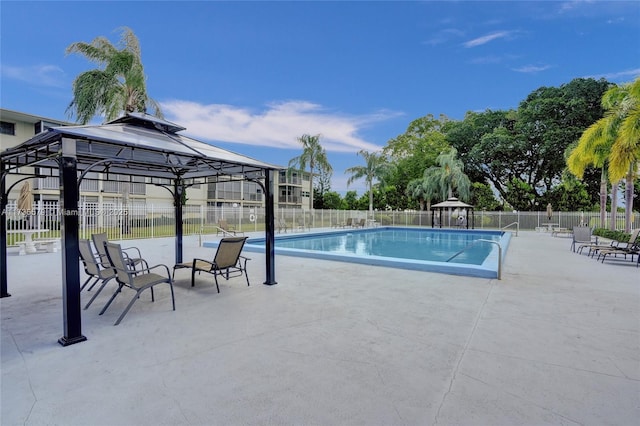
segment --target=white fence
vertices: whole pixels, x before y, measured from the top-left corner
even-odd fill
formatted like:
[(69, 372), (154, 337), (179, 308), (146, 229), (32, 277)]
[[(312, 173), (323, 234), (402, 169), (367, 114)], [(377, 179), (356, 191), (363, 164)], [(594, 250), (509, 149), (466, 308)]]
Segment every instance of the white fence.
[[(161, 237), (175, 235), (175, 214), (172, 206), (100, 204), (96, 203), (82, 203), (79, 207), (79, 236), (85, 238), (96, 232), (107, 232), (111, 239), (133, 239)], [(368, 211), (350, 210), (320, 210), (308, 211), (297, 209), (276, 209), (276, 217), (285, 221), (289, 229), (329, 228), (344, 224), (351, 217), (354, 222), (363, 219), (374, 220), (377, 225), (431, 227), (431, 212), (376, 211), (371, 219)], [(546, 212), (501, 212), (475, 211), (475, 229), (502, 229), (509, 226), (513, 230), (516, 222), (520, 230), (532, 230), (551, 226), (570, 229), (581, 224), (597, 227), (608, 227), (610, 217), (608, 213), (606, 225), (600, 223), (599, 212), (554, 212), (550, 221)], [(223, 218), (237, 229), (247, 232), (265, 230), (265, 208), (247, 207), (209, 207), (188, 205), (183, 208), (183, 235), (216, 234), (218, 222)], [(34, 209), (26, 214), (17, 211), (13, 205), (8, 206), (5, 217), (7, 224), (9, 246), (22, 239), (20, 231), (24, 229), (41, 230), (35, 237), (50, 238), (60, 236), (60, 211), (57, 202), (40, 202), (34, 204)], [(618, 213), (616, 219), (617, 229), (624, 229), (624, 213)], [(640, 227), (640, 216), (634, 215), (633, 229)], [(455, 226), (455, 219), (450, 223)]]

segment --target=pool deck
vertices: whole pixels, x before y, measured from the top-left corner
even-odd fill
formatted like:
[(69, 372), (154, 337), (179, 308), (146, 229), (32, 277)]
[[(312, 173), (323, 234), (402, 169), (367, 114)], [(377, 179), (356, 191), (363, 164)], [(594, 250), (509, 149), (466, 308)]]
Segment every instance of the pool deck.
[[(357, 425), (540, 425), (544, 424), (635, 425), (640, 417), (640, 270), (631, 261), (602, 263), (570, 251), (571, 240), (536, 232), (521, 232), (510, 241), (501, 280), (468, 277), (283, 256), (276, 256), (276, 286), (264, 286), (264, 254), (248, 253), (250, 288), (241, 277), (221, 282), (218, 295), (211, 276), (200, 276), (192, 289), (188, 271), (176, 272), (176, 312), (171, 311), (168, 288), (157, 289), (155, 303), (144, 293), (119, 326), (112, 326), (132, 294), (122, 294), (102, 317), (97, 314), (111, 292), (106, 289), (83, 315), (83, 332), (88, 341), (62, 348), (56, 341), (62, 334), (61, 271), (60, 252), (18, 256), (17, 249), (8, 249), (9, 298), (1, 299), (1, 392), (0, 423), (4, 425)], [(124, 246), (137, 245), (151, 264), (173, 264), (173, 239), (125, 241)], [(197, 236), (184, 238), (185, 259), (213, 256), (214, 249), (200, 247)], [(83, 303), (92, 294), (83, 292)]]

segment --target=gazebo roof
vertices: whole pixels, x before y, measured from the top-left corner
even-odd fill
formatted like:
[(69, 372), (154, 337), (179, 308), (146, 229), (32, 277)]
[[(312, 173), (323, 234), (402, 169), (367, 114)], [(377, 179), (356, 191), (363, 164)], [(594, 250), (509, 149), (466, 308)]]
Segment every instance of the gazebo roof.
[(59, 168), (54, 158), (62, 151), (62, 139), (69, 139), (75, 141), (75, 152), (78, 170), (82, 171), (98, 161), (104, 161), (108, 166), (108, 173), (114, 173), (163, 178), (194, 178), (224, 175), (241, 175), (249, 179), (258, 179), (264, 177), (264, 170), (278, 170), (284, 167), (262, 162), (176, 133), (186, 128), (150, 115), (139, 113), (130, 113), (122, 117), (102, 125), (88, 125), (53, 127), (21, 144), (0, 153), (0, 157), (7, 170), (36, 165), (45, 168)]
[(446, 201), (430, 206), (433, 208), (473, 208), (473, 206), (471, 205), (458, 200), (456, 197), (451, 197), (446, 200)]

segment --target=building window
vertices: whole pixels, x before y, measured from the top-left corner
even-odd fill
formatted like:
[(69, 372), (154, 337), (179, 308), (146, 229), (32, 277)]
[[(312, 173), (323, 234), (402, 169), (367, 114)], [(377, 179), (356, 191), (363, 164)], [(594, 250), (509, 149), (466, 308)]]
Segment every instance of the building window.
[(11, 135), (15, 135), (15, 125), (16, 124), (3, 121), (0, 121), (0, 133), (2, 134)]

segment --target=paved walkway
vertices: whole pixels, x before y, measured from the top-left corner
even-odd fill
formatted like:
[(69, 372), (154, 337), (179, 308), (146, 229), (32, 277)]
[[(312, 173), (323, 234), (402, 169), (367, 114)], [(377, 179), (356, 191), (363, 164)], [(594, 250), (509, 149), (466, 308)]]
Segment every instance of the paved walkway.
[[(630, 262), (602, 264), (569, 250), (570, 239), (523, 231), (512, 241), (505, 260), (502, 281), (280, 256), (276, 260), (277, 286), (264, 286), (264, 255), (250, 253), (250, 288), (239, 278), (221, 282), (221, 294), (217, 294), (210, 275), (198, 278), (196, 288), (190, 288), (188, 271), (177, 271), (175, 312), (171, 311), (168, 289), (157, 290), (155, 304), (144, 294), (117, 328), (113, 324), (129, 299), (121, 295), (102, 317), (97, 314), (111, 292), (105, 291), (83, 315), (83, 332), (88, 341), (63, 348), (56, 341), (62, 334), (60, 253), (19, 256), (11, 249), (8, 264), (10, 298), (1, 299), (1, 425), (281, 425), (540, 425), (544, 424), (633, 425), (640, 417), (640, 269)], [(172, 264), (173, 239), (154, 239), (124, 243), (139, 246), (150, 262)], [(185, 238), (185, 258), (211, 256), (214, 249), (200, 248), (196, 237)]]

